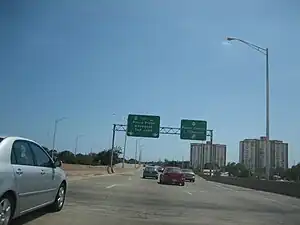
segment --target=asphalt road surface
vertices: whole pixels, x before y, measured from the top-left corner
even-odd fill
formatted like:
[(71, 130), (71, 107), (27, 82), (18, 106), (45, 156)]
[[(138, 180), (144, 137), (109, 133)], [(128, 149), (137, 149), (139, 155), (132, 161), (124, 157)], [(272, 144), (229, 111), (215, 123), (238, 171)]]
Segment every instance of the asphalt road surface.
[(280, 224), (299, 225), (300, 221), (300, 199), (275, 194), (256, 191), (238, 187), (209, 182), (202, 179), (198, 178), (195, 183), (188, 183), (183, 187), (158, 184), (156, 180), (140, 179), (141, 171), (137, 171), (135, 174), (117, 175), (71, 181), (69, 184), (67, 199), (64, 209), (58, 213), (51, 213), (46, 214), (41, 210), (22, 217), (13, 223), (19, 225), (25, 224), (32, 225), (51, 225), (55, 224), (64, 225), (70, 224), (75, 225), (121, 225), (187, 225), (191, 224), (216, 225), (275, 225)]

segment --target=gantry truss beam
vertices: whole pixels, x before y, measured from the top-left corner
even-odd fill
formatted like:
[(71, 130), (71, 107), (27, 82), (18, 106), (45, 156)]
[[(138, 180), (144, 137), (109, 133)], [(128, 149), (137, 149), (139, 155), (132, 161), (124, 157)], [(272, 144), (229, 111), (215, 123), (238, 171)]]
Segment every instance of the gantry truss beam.
[[(160, 127), (160, 134), (167, 134), (176, 135), (180, 135), (180, 128), (170, 127)], [(121, 131), (126, 132), (127, 126), (128, 125), (120, 124), (114, 124), (116, 125), (115, 127), (115, 131)], [(207, 136), (211, 136), (212, 130), (207, 130)]]

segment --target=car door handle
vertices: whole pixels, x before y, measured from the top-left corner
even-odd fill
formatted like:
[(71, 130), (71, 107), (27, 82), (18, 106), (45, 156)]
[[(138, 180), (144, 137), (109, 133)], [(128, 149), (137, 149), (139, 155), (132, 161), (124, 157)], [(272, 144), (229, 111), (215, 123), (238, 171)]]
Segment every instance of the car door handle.
[(43, 170), (41, 170), (41, 175), (44, 175), (45, 173), (45, 171)]
[(16, 171), (16, 174), (21, 175), (23, 174), (23, 171), (22, 170), (18, 168)]

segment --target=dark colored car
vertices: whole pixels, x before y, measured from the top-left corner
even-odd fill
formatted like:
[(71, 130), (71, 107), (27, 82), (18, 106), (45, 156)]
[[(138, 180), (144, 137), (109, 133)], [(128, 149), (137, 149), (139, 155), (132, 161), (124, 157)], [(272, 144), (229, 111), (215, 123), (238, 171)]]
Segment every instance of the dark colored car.
[(179, 167), (167, 167), (163, 170), (165, 171), (160, 175), (159, 182), (159, 183), (164, 184), (175, 184), (183, 186), (185, 185), (185, 178), (184, 174)]
[(158, 169), (157, 169), (159, 173), (161, 173), (165, 170), (164, 169), (163, 167), (158, 167)]
[(188, 169), (182, 169), (183, 174), (184, 172), (185, 179), (186, 181), (195, 182), (195, 174), (192, 170)]
[(158, 179), (158, 172), (155, 166), (149, 166), (145, 167), (145, 168), (143, 172), (143, 178), (153, 178)]

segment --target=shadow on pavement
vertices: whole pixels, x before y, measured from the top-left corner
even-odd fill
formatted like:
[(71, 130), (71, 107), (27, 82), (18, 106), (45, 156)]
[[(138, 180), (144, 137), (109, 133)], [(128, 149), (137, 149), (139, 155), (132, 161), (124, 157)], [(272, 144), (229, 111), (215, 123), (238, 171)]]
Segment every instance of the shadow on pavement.
[(33, 221), (38, 218), (41, 217), (46, 214), (50, 214), (52, 212), (47, 212), (47, 210), (43, 208), (41, 209), (40, 209), (36, 211), (26, 214), (12, 221), (11, 225), (24, 225), (31, 221)]

